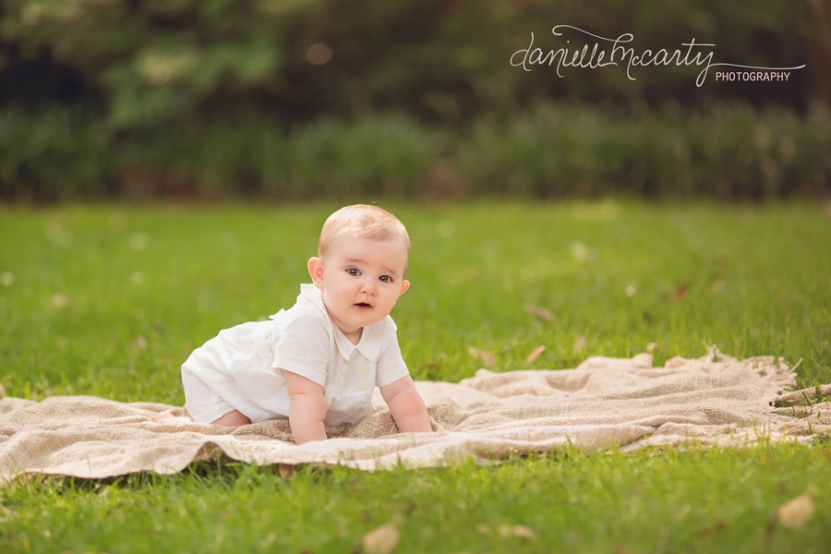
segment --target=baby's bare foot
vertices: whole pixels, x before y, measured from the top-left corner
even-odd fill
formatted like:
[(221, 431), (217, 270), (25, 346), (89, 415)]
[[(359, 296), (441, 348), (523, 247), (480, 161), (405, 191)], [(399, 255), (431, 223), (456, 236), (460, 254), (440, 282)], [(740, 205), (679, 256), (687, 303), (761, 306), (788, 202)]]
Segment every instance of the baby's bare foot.
[(174, 416), (170, 411), (166, 411), (156, 414), (153, 418), (154, 423), (173, 424), (178, 424), (193, 423), (193, 419), (188, 416)]

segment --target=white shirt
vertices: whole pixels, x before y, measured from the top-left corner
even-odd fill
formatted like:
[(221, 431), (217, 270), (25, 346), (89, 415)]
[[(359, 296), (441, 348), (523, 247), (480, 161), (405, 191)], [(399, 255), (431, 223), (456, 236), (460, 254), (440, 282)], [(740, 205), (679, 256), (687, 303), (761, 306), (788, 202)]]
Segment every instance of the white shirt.
[(372, 408), (371, 399), (374, 386), (383, 387), (409, 374), (398, 344), (395, 324), (389, 316), (374, 324), (364, 327), (358, 345), (352, 344), (330, 318), (321, 298), (321, 291), (311, 284), (302, 284), (295, 305), (288, 310), (281, 310), (267, 321), (246, 323), (224, 330), (192, 353), (182, 366), (183, 375), (188, 372), (199, 379), (223, 400), (255, 423), (289, 416), (289, 399), (283, 369), (303, 376), (322, 386), (327, 408), (325, 426), (334, 426), (344, 423), (358, 423), (370, 414)]

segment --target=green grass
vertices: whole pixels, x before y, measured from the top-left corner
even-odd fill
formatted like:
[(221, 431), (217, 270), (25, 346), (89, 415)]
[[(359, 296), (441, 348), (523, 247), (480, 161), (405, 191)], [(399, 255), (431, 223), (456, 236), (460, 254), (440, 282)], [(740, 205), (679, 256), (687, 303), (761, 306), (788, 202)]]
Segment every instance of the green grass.
[[(286, 482), (270, 468), (255, 468), (227, 462), (197, 466), (174, 478), (142, 475), (98, 483), (75, 479), (19, 480), (0, 490), (0, 551), (112, 552), (203, 551), (347, 552), (360, 548), (361, 535), (395, 517), (402, 534), (397, 552), (526, 551), (571, 550), (592, 552), (765, 551), (825, 552), (831, 538), (831, 464), (827, 447), (762, 446), (743, 450), (649, 450), (634, 454), (569, 452), (486, 467), (463, 464), (449, 468), (368, 474), (346, 469), (303, 468)], [(413, 285), (394, 310), (401, 346), (415, 379), (457, 380), (472, 375), (482, 363), (468, 353), (468, 344), (495, 353), (497, 370), (574, 367), (588, 355), (630, 356), (657, 342), (656, 365), (675, 355), (701, 356), (711, 344), (736, 357), (773, 353), (801, 363), (797, 371), (802, 387), (831, 381), (831, 218), (822, 206), (803, 203), (723, 206), (706, 203), (657, 205), (606, 201), (594, 203), (533, 204), (389, 205), (409, 227), (414, 247), (408, 276)], [(100, 205), (0, 209), (0, 380), (8, 395), (39, 400), (49, 395), (89, 394), (127, 401), (183, 402), (178, 367), (191, 350), (227, 326), (268, 315), (293, 304), (322, 221), (337, 205), (314, 204), (283, 206), (226, 205), (197, 207)], [(791, 531), (776, 523), (775, 507), (811, 488), (817, 510), (806, 526)], [(499, 525), (524, 524), (535, 533), (532, 539), (499, 536)], [(525, 310), (526, 303), (551, 311), (554, 321), (535, 318)], [(539, 344), (547, 348), (531, 365), (523, 360)]]

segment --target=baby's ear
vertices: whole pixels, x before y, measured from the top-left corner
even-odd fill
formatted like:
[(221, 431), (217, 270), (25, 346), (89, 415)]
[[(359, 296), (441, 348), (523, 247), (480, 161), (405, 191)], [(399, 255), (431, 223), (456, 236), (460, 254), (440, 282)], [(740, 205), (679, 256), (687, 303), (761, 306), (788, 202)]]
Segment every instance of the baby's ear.
[(323, 274), (324, 272), (323, 263), (321, 259), (317, 257), (313, 257), (308, 260), (308, 270), (314, 284), (317, 288), (322, 289), (323, 287)]
[(410, 282), (408, 280), (404, 280), (401, 287), (399, 294), (399, 296), (401, 295), (408, 290), (410, 286)]

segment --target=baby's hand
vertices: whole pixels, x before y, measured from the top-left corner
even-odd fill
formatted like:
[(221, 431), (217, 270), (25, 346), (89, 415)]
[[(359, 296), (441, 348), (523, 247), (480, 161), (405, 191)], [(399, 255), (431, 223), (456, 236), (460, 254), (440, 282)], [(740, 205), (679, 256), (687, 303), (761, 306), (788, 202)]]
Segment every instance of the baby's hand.
[(403, 432), (430, 432), (432, 429), (425, 405), (413, 382), (412, 378), (408, 375), (380, 389), (383, 398), (388, 405), (392, 416), (398, 427)]

